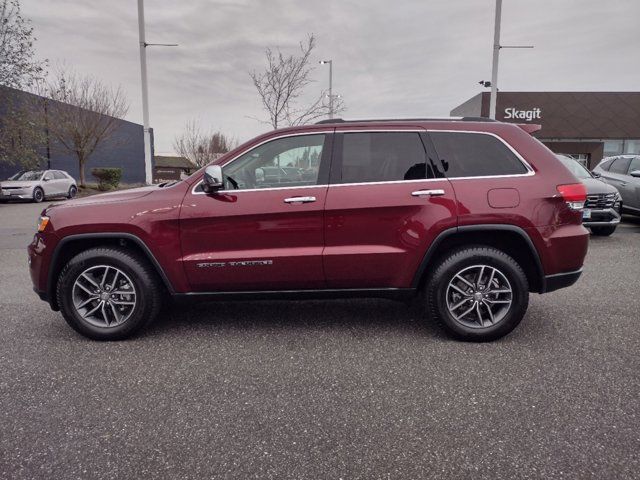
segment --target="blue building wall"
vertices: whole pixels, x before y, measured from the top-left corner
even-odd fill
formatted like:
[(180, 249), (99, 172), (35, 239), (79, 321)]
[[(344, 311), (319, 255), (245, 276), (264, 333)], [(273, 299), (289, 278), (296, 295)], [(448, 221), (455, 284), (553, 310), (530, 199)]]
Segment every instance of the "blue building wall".
[[(91, 174), (91, 169), (98, 167), (114, 167), (122, 169), (122, 183), (132, 184), (145, 182), (143, 126), (124, 120), (118, 120), (118, 127), (113, 136), (100, 145), (85, 164), (85, 176), (87, 183), (96, 183), (96, 179)], [(55, 147), (53, 139), (51, 139), (52, 146), (51, 151), (51, 168), (66, 171), (79, 181), (79, 169), (77, 157), (63, 152)], [(19, 171), (22, 167), (0, 163), (0, 179), (5, 179)], [(5, 90), (10, 90), (12, 95), (19, 97), (33, 95), (27, 92), (0, 87)], [(41, 149), (44, 159), (42, 168), (47, 168), (46, 161), (46, 145), (42, 145)], [(5, 114), (3, 106), (0, 104), (0, 115)], [(55, 122), (55, 118), (49, 117), (49, 122)]]

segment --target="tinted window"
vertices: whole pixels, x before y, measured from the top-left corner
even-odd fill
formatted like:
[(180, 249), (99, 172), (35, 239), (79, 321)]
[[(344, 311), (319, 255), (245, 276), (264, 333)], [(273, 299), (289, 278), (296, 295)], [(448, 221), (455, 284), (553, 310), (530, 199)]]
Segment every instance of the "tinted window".
[(571, 158), (563, 156), (558, 156), (559, 160), (565, 165), (576, 178), (581, 179), (588, 179), (593, 177), (588, 170), (583, 166), (575, 160)]
[(611, 163), (616, 159), (609, 159), (607, 160), (602, 162), (599, 166), (599, 168), (603, 170), (608, 171), (611, 165)]
[(623, 174), (627, 174), (630, 162), (629, 158), (618, 157), (620, 158), (615, 159), (608, 170), (612, 173)]
[(526, 168), (514, 153), (501, 141), (492, 135), (471, 133), (443, 132), (429, 132), (439, 157), (442, 167), (447, 177), (467, 177), (523, 174), (527, 172)]
[(629, 174), (630, 172), (640, 170), (640, 157), (635, 157), (631, 160), (630, 165), (628, 170)]
[(293, 186), (316, 185), (325, 138), (325, 134), (316, 134), (281, 138), (263, 144), (244, 154), (223, 169), (226, 190), (241, 189), (255, 189)]
[(347, 133), (343, 135), (341, 183), (350, 183), (392, 181), (422, 179), (427, 178), (426, 165), (426, 155), (419, 133), (409, 132), (364, 132), (362, 133)]

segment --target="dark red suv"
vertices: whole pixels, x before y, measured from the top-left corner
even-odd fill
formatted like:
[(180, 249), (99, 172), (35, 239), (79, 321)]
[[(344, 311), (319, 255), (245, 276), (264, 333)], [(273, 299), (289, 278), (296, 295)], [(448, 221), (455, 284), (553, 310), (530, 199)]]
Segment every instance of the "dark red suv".
[(43, 211), (38, 230), (29, 248), (29, 263), (35, 291), (77, 331), (96, 340), (127, 338), (153, 320), (167, 298), (245, 299), (331, 297), (381, 297), (415, 300), (422, 304), (425, 316), (440, 322), (455, 337), (466, 340), (492, 340), (507, 334), (520, 322), (527, 308), (529, 292), (544, 293), (574, 284), (579, 277), (588, 246), (588, 233), (580, 221), (586, 190), (547, 148), (529, 134), (532, 126), (463, 118), (440, 120), (323, 121), (315, 125), (273, 131), (244, 144), (183, 181), (99, 195), (48, 207)]

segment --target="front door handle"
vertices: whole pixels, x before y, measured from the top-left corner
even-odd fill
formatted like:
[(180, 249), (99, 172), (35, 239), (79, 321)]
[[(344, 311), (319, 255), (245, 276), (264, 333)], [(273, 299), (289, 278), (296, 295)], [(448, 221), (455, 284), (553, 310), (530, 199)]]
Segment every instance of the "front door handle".
[(445, 195), (445, 191), (442, 189), (434, 189), (430, 190), (420, 190), (412, 192), (411, 195), (416, 197), (429, 196), (441, 196)]
[(620, 186), (625, 187), (627, 184), (627, 182), (621, 181), (620, 184)]
[(316, 197), (310, 196), (298, 196), (300, 197), (295, 197), (285, 198), (284, 201), (286, 203), (291, 203), (295, 204), (300, 203), (309, 203), (314, 202), (316, 201)]

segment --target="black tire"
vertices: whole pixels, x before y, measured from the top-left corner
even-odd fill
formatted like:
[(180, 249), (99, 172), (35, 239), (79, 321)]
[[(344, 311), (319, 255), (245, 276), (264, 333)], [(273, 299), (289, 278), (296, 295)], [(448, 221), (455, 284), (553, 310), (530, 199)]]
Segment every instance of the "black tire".
[(41, 203), (44, 199), (44, 193), (41, 187), (36, 187), (33, 192), (33, 201), (36, 203)]
[(77, 193), (77, 188), (75, 185), (71, 185), (68, 192), (67, 197), (69, 199), (71, 199), (75, 197)]
[[(56, 292), (58, 305), (66, 321), (74, 330), (91, 339), (104, 341), (113, 340), (120, 340), (130, 337), (151, 323), (158, 313), (162, 302), (162, 286), (153, 267), (143, 258), (133, 252), (125, 249), (112, 247), (100, 247), (90, 249), (80, 253), (71, 259), (64, 267), (59, 277)], [(104, 326), (97, 326), (84, 319), (74, 305), (73, 292), (73, 285), (83, 272), (92, 267), (100, 266), (114, 267), (122, 272), (131, 280), (136, 293), (135, 297), (136, 301), (128, 318), (118, 325)]]
[[(521, 321), (528, 307), (529, 291), (527, 277), (517, 262), (507, 254), (495, 248), (482, 246), (473, 246), (457, 249), (447, 254), (437, 262), (425, 286), (425, 293), (428, 315), (442, 325), (451, 336), (460, 340), (480, 342), (496, 340), (510, 333)], [(512, 293), (488, 294), (485, 300), (470, 295), (467, 303), (460, 309), (465, 310), (467, 305), (480, 304), (480, 313), (487, 315), (487, 321), (480, 325), (480, 321), (474, 324), (473, 316), (477, 313), (474, 309), (467, 315), (457, 314), (463, 319), (456, 319), (447, 306), (448, 295), (457, 295), (449, 284), (459, 272), (473, 272), (476, 268), (482, 279), (482, 273), (480, 269), (483, 265), (489, 267), (488, 272), (497, 269), (496, 290), (500, 289), (499, 281), (506, 279)], [(496, 312), (501, 316), (493, 324), (489, 324), (490, 299), (499, 300), (498, 295), (507, 296), (501, 298), (512, 300), (510, 305), (501, 307), (502, 303), (492, 306), (500, 311), (491, 313), (492, 317)], [(458, 296), (462, 300), (466, 297)], [(489, 280), (485, 275), (484, 280)]]
[(589, 228), (591, 228), (591, 230), (592, 234), (596, 236), (608, 236), (612, 235), (615, 231), (616, 230), (616, 226), (594, 226)]

